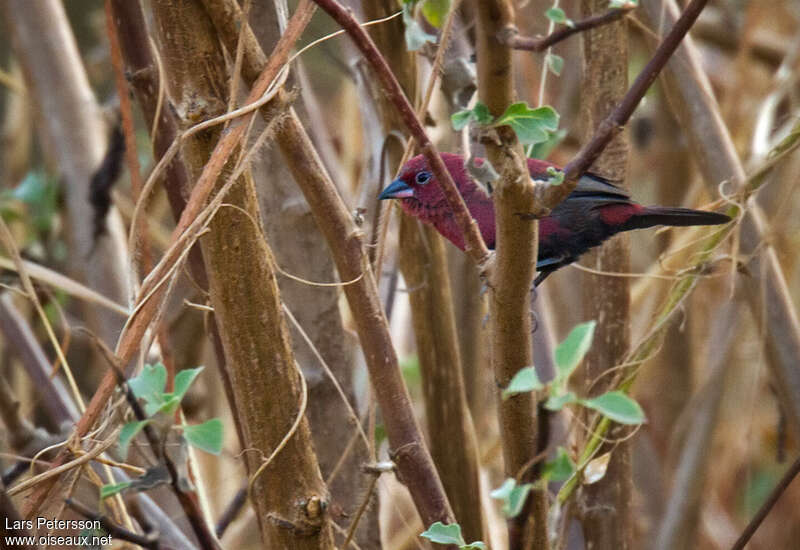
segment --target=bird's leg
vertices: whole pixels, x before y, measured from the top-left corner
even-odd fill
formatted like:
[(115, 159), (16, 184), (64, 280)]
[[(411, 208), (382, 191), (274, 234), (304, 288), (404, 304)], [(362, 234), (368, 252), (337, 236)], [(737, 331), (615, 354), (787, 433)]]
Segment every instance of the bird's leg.
[(535, 283), (530, 290), (531, 297), (530, 304), (531, 330), (531, 334), (535, 333), (539, 327), (539, 320), (536, 311), (535, 307), (535, 303), (538, 297), (538, 292)]
[(537, 276), (534, 281), (533, 287), (534, 289), (546, 279), (554, 270), (541, 270)]
[(479, 275), (484, 285), (490, 289), (494, 289), (491, 283), (492, 275), (493, 277), (496, 262), (495, 251), (491, 251), (483, 262), (478, 265)]

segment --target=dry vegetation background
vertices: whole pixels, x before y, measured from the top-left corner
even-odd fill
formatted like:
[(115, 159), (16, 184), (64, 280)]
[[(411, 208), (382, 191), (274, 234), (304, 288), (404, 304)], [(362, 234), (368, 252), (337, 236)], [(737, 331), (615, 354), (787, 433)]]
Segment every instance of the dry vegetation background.
[[(467, 542), (481, 540), (493, 548), (730, 548), (800, 452), (800, 268), (800, 204), (795, 196), (800, 158), (793, 150), (800, 131), (800, 4), (796, 1), (710, 0), (691, 32), (692, 52), (680, 51), (594, 169), (621, 177), (638, 202), (726, 210), (738, 219), (721, 234), (704, 227), (636, 232), (550, 277), (535, 293), (533, 361), (545, 382), (554, 376), (553, 350), (579, 322), (599, 320), (593, 349), (571, 384), (580, 395), (589, 395), (598, 373), (620, 364), (599, 386), (628, 388), (648, 419), (638, 428), (612, 427), (595, 458), (611, 450), (609, 467), (589, 486), (585, 472), (562, 504), (563, 480), (535, 486), (520, 516), (506, 522), (501, 500), (489, 495), (508, 478), (515, 442), (536, 466), (524, 468), (518, 482), (535, 481), (562, 449), (580, 465), (596, 419), (577, 406), (546, 415), (529, 393), (528, 416), (510, 427), (498, 422), (498, 369), (491, 366), (490, 298), (470, 258), (396, 210), (381, 227), (377, 195), (397, 171), (409, 134), (369, 66), (347, 36), (335, 36), (301, 53), (256, 118), (241, 114), (210, 128), (186, 130), (265, 94), (255, 83), (265, 66), (269, 84), (290, 53), (340, 28), (318, 8), (297, 42), (275, 45), (297, 2), (240, 0), (253, 27), (241, 26), (229, 0), (0, 0), (0, 418), (1, 514), (74, 518), (96, 513), (127, 531), (114, 534), (117, 548), (134, 532), (143, 546), (182, 548), (419, 548), (431, 544), (418, 536), (436, 519), (460, 524)], [(676, 14), (675, 1), (644, 0), (620, 22), (559, 42), (552, 51), (565, 60), (560, 76), (546, 70), (544, 52), (514, 51), (511, 71), (517, 100), (554, 106), (564, 133), (547, 158), (562, 166), (571, 160), (646, 63)], [(415, 106), (423, 101), (431, 73), (442, 76), (423, 115), (426, 131), (440, 151), (459, 151), (470, 136), (454, 132), (449, 118), (476, 92), (474, 52), (480, 10), (491, 3), (466, 1), (440, 25), (451, 24), (448, 47), (438, 61), (435, 42), (408, 53), (401, 16), (368, 27)], [(137, 419), (114, 381), (114, 369), (130, 378), (156, 362), (166, 365), (169, 392), (179, 371), (204, 366), (176, 413), (170, 408), (134, 438), (126, 459), (117, 446), (121, 426)], [(800, 546), (800, 483), (791, 484), (747, 546), (754, 549), (788, 549)], [(513, 0), (517, 28), (525, 37), (552, 33), (551, 0)], [(204, 423), (217, 417), (225, 427), (222, 449), (216, 456), (180, 442), (175, 425)], [(358, 21), (379, 20), (401, 10), (395, 0), (346, 1)], [(99, 488), (147, 472), (158, 486), (98, 500)], [(556, 3), (574, 20), (607, 11), (608, 1), (564, 0)], [(439, 476), (415, 438), (411, 410), (422, 428)], [(409, 409), (395, 373), (399, 367), (411, 396)], [(495, 85), (478, 72), (481, 100)], [(443, 35), (417, 15), (426, 32)]]

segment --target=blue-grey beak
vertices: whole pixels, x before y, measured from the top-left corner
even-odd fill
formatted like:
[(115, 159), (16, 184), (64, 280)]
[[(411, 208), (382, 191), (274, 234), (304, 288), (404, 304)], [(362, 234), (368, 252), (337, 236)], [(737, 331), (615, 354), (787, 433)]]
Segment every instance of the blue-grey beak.
[(414, 194), (413, 189), (406, 184), (402, 179), (395, 180), (381, 192), (378, 198), (381, 200), (388, 199), (394, 199), (412, 197)]

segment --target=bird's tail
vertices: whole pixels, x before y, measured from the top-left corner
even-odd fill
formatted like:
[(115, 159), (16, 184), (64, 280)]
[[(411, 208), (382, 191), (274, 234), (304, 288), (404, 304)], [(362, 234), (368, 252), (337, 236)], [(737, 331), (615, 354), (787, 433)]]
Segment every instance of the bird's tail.
[(730, 222), (731, 218), (725, 214), (677, 207), (655, 207), (647, 207), (641, 212), (631, 217), (625, 224), (624, 230), (647, 228), (658, 225), (678, 226), (717, 225)]

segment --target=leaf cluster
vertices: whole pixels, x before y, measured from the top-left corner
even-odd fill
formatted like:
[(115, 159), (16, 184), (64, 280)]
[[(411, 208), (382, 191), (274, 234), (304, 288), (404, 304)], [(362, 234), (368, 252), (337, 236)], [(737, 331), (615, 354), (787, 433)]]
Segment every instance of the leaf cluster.
[[(182, 400), (198, 376), (203, 371), (203, 367), (182, 370), (175, 375), (174, 391), (166, 392), (167, 372), (163, 364), (158, 363), (154, 365), (146, 365), (138, 376), (129, 380), (127, 384), (135, 398), (143, 402), (145, 418), (126, 423), (120, 430), (118, 448), (123, 459), (127, 457), (130, 444), (139, 432), (149, 425), (161, 426), (167, 430), (173, 428), (172, 419)], [(218, 454), (222, 451), (223, 435), (223, 425), (221, 419), (213, 418), (203, 423), (194, 425), (183, 424), (179, 427), (185, 442), (211, 454)], [(101, 498), (105, 498), (128, 488), (140, 488), (143, 478), (152, 477), (159, 471), (158, 479), (163, 481), (165, 471), (161, 472), (160, 465), (150, 469), (143, 477), (133, 481), (107, 485), (101, 488)], [(146, 487), (152, 486), (146, 483)]]

